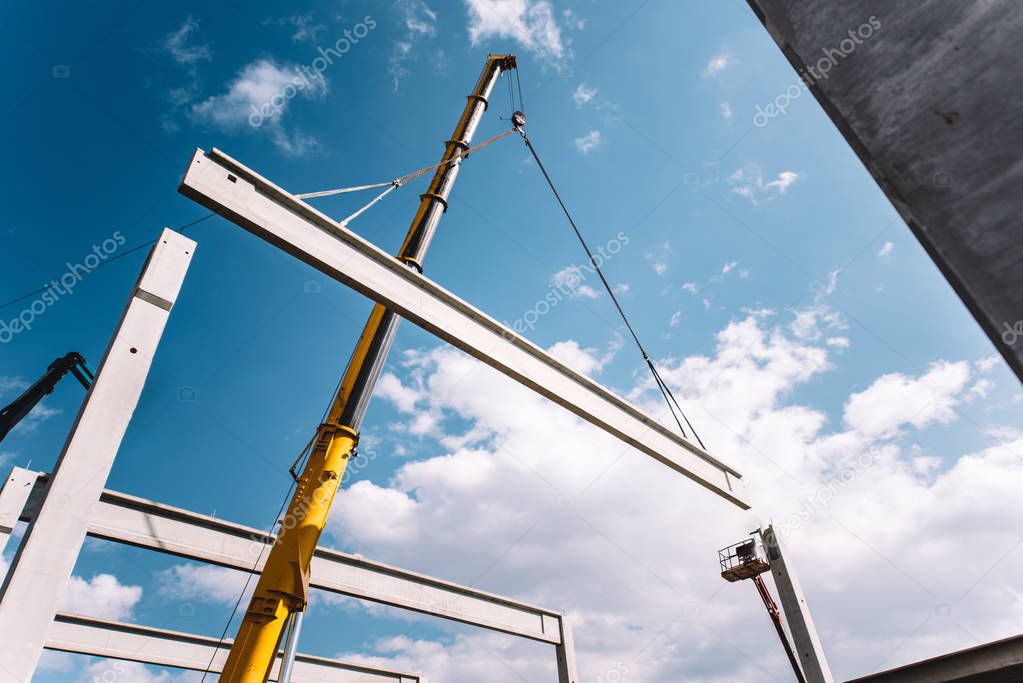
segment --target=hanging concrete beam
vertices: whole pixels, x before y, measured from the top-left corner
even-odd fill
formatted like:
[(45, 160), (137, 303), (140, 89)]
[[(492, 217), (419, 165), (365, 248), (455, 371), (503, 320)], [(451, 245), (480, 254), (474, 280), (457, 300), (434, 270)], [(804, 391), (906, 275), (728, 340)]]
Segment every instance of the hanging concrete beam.
[(38, 477), (38, 473), (18, 467), (14, 467), (0, 491), (0, 555), (2, 555), (9, 539), (16, 525), (20, 518)]
[[(325, 548), (319, 548), (313, 558), (310, 586), (356, 598), (397, 607), (556, 645), (562, 645), (562, 618), (558, 613), (474, 589)], [(89, 535), (248, 572), (252, 571), (257, 558), (265, 558), (272, 539), (259, 530), (108, 490), (103, 493), (89, 521)], [(45, 491), (47, 476), (41, 475), (22, 519), (29, 522), (35, 513), (36, 499)], [(258, 573), (263, 568), (261, 563), (255, 566)]]
[[(218, 639), (77, 615), (57, 614), (46, 638), (45, 648), (51, 650), (204, 672), (209, 664), (210, 673), (220, 673), (232, 642), (229, 638), (222, 643)], [(419, 683), (420, 675), (401, 672), (395, 672), (343, 662), (338, 660), (298, 654), (292, 678), (293, 683)], [(278, 680), (280, 658), (269, 677), (273, 682)]]
[(703, 449), (671, 431), (601, 385), (561, 363), (535, 345), (400, 262), (315, 209), (214, 148), (208, 155), (197, 149), (178, 191), (340, 282), (377, 301), (407, 319), (526, 386), (742, 508), (749, 509), (744, 483), (736, 470), (711, 456)]
[(797, 576), (785, 557), (783, 544), (776, 534), (772, 525), (761, 530), (761, 536), (764, 542), (774, 580), (785, 615), (807, 683), (833, 683), (834, 679), (830, 670), (823, 648)]
[(0, 590), (0, 643), (4, 643), (4, 655), (0, 667), (0, 682), (24, 683), (32, 678), (46, 636), (87, 533), (90, 516), (104, 487), (115, 456), (138, 401), (171, 308), (176, 299), (195, 248), (195, 242), (166, 228), (150, 253), (99, 368), (96, 378), (84, 401), (57, 463), (56, 475), (52, 477)]

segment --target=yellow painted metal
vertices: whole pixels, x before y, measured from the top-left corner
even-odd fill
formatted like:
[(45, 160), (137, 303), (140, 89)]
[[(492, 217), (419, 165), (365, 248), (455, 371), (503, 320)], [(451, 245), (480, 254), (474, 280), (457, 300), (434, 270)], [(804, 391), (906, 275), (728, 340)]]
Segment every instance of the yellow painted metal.
[[(372, 390), (376, 377), (370, 366), (379, 364), (387, 352), (396, 322), (383, 306), (376, 303), (364, 328), (325, 420), (318, 428), (309, 456), (267, 559), (220, 678), (221, 683), (265, 683), (269, 678), (292, 612), (304, 610), (308, 601), (309, 571), (312, 558), (346, 467), (358, 441), (359, 413), (351, 408)], [(446, 177), (450, 166), (442, 163), (425, 193), (397, 259), (418, 270), (427, 245), (431, 208), (438, 200), (446, 208), (446, 195), (451, 189)], [(461, 116), (453, 137), (446, 145), (442, 161), (448, 161), (468, 148), (467, 131), (475, 111), (486, 103), (484, 96), (501, 69), (515, 68), (515, 57), (511, 55), (491, 55)]]

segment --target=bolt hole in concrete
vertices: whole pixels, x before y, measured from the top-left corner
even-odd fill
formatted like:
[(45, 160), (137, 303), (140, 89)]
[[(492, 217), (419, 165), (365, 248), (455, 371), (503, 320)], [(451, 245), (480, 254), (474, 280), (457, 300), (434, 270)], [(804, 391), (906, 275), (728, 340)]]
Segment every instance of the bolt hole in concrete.
[(130, 353), (135, 354), (137, 353), (137, 348), (135, 347), (131, 347), (130, 349)]

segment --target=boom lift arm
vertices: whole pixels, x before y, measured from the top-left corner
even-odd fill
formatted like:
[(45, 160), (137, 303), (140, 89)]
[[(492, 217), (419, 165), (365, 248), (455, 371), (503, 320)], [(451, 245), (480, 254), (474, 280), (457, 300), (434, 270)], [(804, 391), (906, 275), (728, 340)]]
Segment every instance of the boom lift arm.
[(84, 358), (77, 352), (71, 352), (52, 362), (43, 376), (22, 393), (19, 397), (0, 411), (0, 442), (4, 439), (8, 434), (43, 398), (54, 390), (56, 384), (70, 371), (87, 391), (94, 381), (94, 374), (88, 366)]
[[(310, 562), (349, 459), (358, 441), (360, 429), (370, 398), (393, 341), (400, 318), (377, 303), (373, 309), (351, 357), (325, 421), (318, 427), (305, 467), (297, 479), (297, 485), (246, 612), (220, 678), (223, 683), (265, 683), (269, 677), (286, 629), (291, 628), (288, 651), (292, 653), (301, 615), (307, 605)], [(406, 238), (396, 258), (408, 266), (422, 272), (422, 262), (439, 223), (460, 168), (460, 157), (468, 148), (484, 112), (491, 92), (501, 72), (517, 68), (514, 55), (490, 55), (450, 140), (446, 142), (444, 155), (415, 215)]]

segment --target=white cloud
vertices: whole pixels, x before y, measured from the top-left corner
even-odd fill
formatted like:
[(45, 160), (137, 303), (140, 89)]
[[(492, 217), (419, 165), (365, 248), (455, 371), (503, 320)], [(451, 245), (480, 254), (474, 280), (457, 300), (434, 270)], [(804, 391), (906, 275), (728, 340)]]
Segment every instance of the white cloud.
[(730, 65), (732, 64), (732, 58), (730, 54), (726, 52), (721, 52), (710, 59), (705, 68), (702, 75), (705, 77), (710, 77), (714, 76)]
[(375, 389), (375, 395), (390, 401), (402, 412), (407, 413), (415, 412), (416, 403), (425, 398), (423, 392), (402, 384), (400, 379), (392, 373), (388, 372), (381, 376)]
[(720, 103), (721, 113), (724, 120), (729, 121), (733, 119), (733, 109), (728, 101)]
[(113, 659), (101, 659), (53, 651), (45, 651), (39, 665), (41, 671), (62, 673), (61, 679), (78, 683), (91, 683), (113, 681), (120, 683), (200, 683), (201, 673), (189, 671), (177, 671), (173, 672), (157, 667), (147, 666), (139, 663)]
[(629, 292), (631, 288), (629, 284), (623, 282), (615, 285), (614, 288), (615, 293), (620, 293), (624, 294)]
[(886, 241), (878, 252), (878, 256), (881, 258), (889, 258), (893, 251), (894, 245), (891, 241)]
[(726, 262), (723, 266), (721, 270), (721, 275), (725, 275), (737, 267), (738, 263), (737, 261), (729, 261), (731, 262)]
[[(743, 587), (724, 584), (712, 568), (716, 551), (771, 516), (787, 531), (790, 550), (838, 679), (862, 675), (887, 657), (886, 667), (975, 643), (966, 631), (985, 641), (1016, 633), (1023, 594), (1023, 552), (1012, 553), (1023, 512), (1016, 502), (1023, 479), (1023, 439), (958, 457), (941, 439), (929, 450), (901, 446), (884, 435), (941, 423), (948, 413), (933, 409), (926, 416), (901, 407), (918, 399), (918, 385), (963, 382), (971, 363), (939, 362), (920, 375), (879, 377), (846, 401), (848, 422), (828, 430), (829, 416), (792, 398), (831, 367), (832, 337), (801, 339), (789, 329), (791, 321), (760, 310), (723, 327), (710, 354), (657, 362), (713, 453), (737, 465), (751, 486), (756, 513), (740, 513), (684, 478), (671, 475), (661, 466), (448, 346), (419, 352), (406, 370), (427, 388), (454, 387), (445, 407), (461, 430), (475, 431), (482, 446), (401, 464), (390, 483), (361, 482), (345, 494), (329, 528), (343, 538), (347, 527), (384, 560), (567, 612), (574, 626), (582, 679), (592, 680), (625, 661), (635, 683), (674, 680), (703, 682), (784, 680), (787, 665), (770, 629), (743, 630), (743, 658), (715, 634), (739, 633), (759, 608)], [(341, 653), (371, 664), (429, 671), (438, 679), (506, 682), (549, 678), (550, 653), (494, 634), (433, 638), (393, 637), (374, 642), (370, 653)], [(664, 411), (653, 383), (643, 378), (627, 392), (633, 402), (652, 415)], [(864, 403), (883, 401), (895, 417), (862, 416)], [(954, 620), (933, 616), (938, 602), (953, 602)], [(608, 591), (607, 585), (640, 585), (643, 591)], [(600, 353), (568, 343), (564, 346), (594, 359)], [(954, 391), (941, 399), (956, 402), (965, 391)], [(495, 668), (493, 655), (508, 665)]]
[(604, 356), (599, 356), (597, 350), (593, 348), (582, 348), (576, 340), (566, 340), (555, 344), (548, 349), (549, 353), (557, 359), (579, 372), (586, 375), (593, 375), (598, 374), (605, 364), (611, 360), (614, 352)]
[(682, 285), (682, 290), (690, 293), (694, 295), (698, 293), (699, 289), (697, 284), (693, 282), (687, 282)]
[(657, 275), (662, 275), (666, 273), (669, 269), (668, 265), (663, 262), (656, 262), (651, 265)]
[(395, 91), (397, 91), (401, 80), (410, 73), (407, 64), (414, 59), (416, 47), (426, 39), (436, 38), (437, 32), (437, 15), (424, 0), (399, 0), (395, 6), (400, 15), (404, 30), (402, 37), (393, 44), (389, 63), (389, 71), (392, 77)]
[(95, 575), (90, 581), (77, 576), (71, 577), (59, 607), (60, 611), (121, 621), (130, 620), (135, 606), (141, 598), (143, 591), (141, 586), (124, 585), (114, 576), (102, 573)]
[(233, 605), (245, 589), (244, 605), (255, 587), (255, 580), (250, 580), (246, 590), (246, 573), (237, 570), (206, 564), (179, 564), (157, 573), (156, 578), (160, 594), (176, 602), (201, 601), (213, 601), (220, 604)]
[(761, 201), (773, 199), (786, 193), (790, 187), (800, 179), (800, 175), (793, 171), (781, 171), (774, 180), (765, 181), (761, 169), (752, 163), (737, 170), (726, 179), (733, 192), (748, 199), (756, 205)]
[(211, 48), (205, 44), (191, 44), (191, 40), (199, 29), (199, 21), (189, 15), (180, 27), (166, 36), (161, 45), (162, 49), (181, 65), (193, 65), (199, 62), (212, 60), (213, 54)]
[(678, 310), (673, 313), (669, 322), (669, 326), (673, 328), (678, 326), (682, 322), (683, 312), (682, 310)]
[(583, 136), (575, 138), (574, 143), (578, 150), (584, 154), (587, 154), (598, 147), (603, 143), (603, 138), (600, 130), (593, 130)]
[(314, 20), (312, 14), (296, 14), (289, 16), (279, 18), (275, 20), (269, 20), (264, 23), (272, 23), (278, 26), (291, 28), (292, 32), (291, 39), (296, 42), (304, 42), (312, 44), (316, 43), (320, 34), (326, 30), (326, 26)]
[(549, 61), (560, 61), (566, 54), (559, 26), (551, 3), (546, 0), (466, 0), (469, 21), (468, 28), (471, 45), (476, 46), (492, 38), (512, 39), (542, 59)]
[(993, 354), (989, 356), (976, 361), (976, 368), (982, 373), (987, 373), (999, 364), (1001, 360), (1000, 356), (996, 354)]
[(552, 275), (549, 284), (570, 298), (583, 298), (594, 299), (599, 298), (599, 292), (589, 285), (585, 284), (586, 277), (581, 268), (575, 265), (569, 265)]
[(865, 390), (851, 395), (844, 409), (844, 421), (851, 427), (866, 436), (893, 437), (901, 427), (908, 424), (920, 429), (934, 422), (943, 423), (956, 419), (955, 407), (962, 401), (962, 394), (970, 377), (969, 363), (963, 362), (951, 363), (941, 362), (931, 366), (926, 373), (916, 378), (899, 373), (892, 373), (881, 376)]
[(597, 95), (597, 88), (589, 88), (583, 83), (579, 83), (572, 96), (573, 102), (580, 108), (587, 104)]
[(225, 92), (196, 103), (191, 108), (193, 118), (225, 132), (237, 132), (247, 130), (265, 131), (278, 149), (288, 156), (300, 156), (317, 147), (316, 140), (298, 131), (289, 133), (282, 125), (282, 120), (295, 98), (312, 99), (322, 98), (328, 87), (324, 77), (307, 77), (296, 65), (279, 64), (267, 57), (246, 65), (228, 85)]

